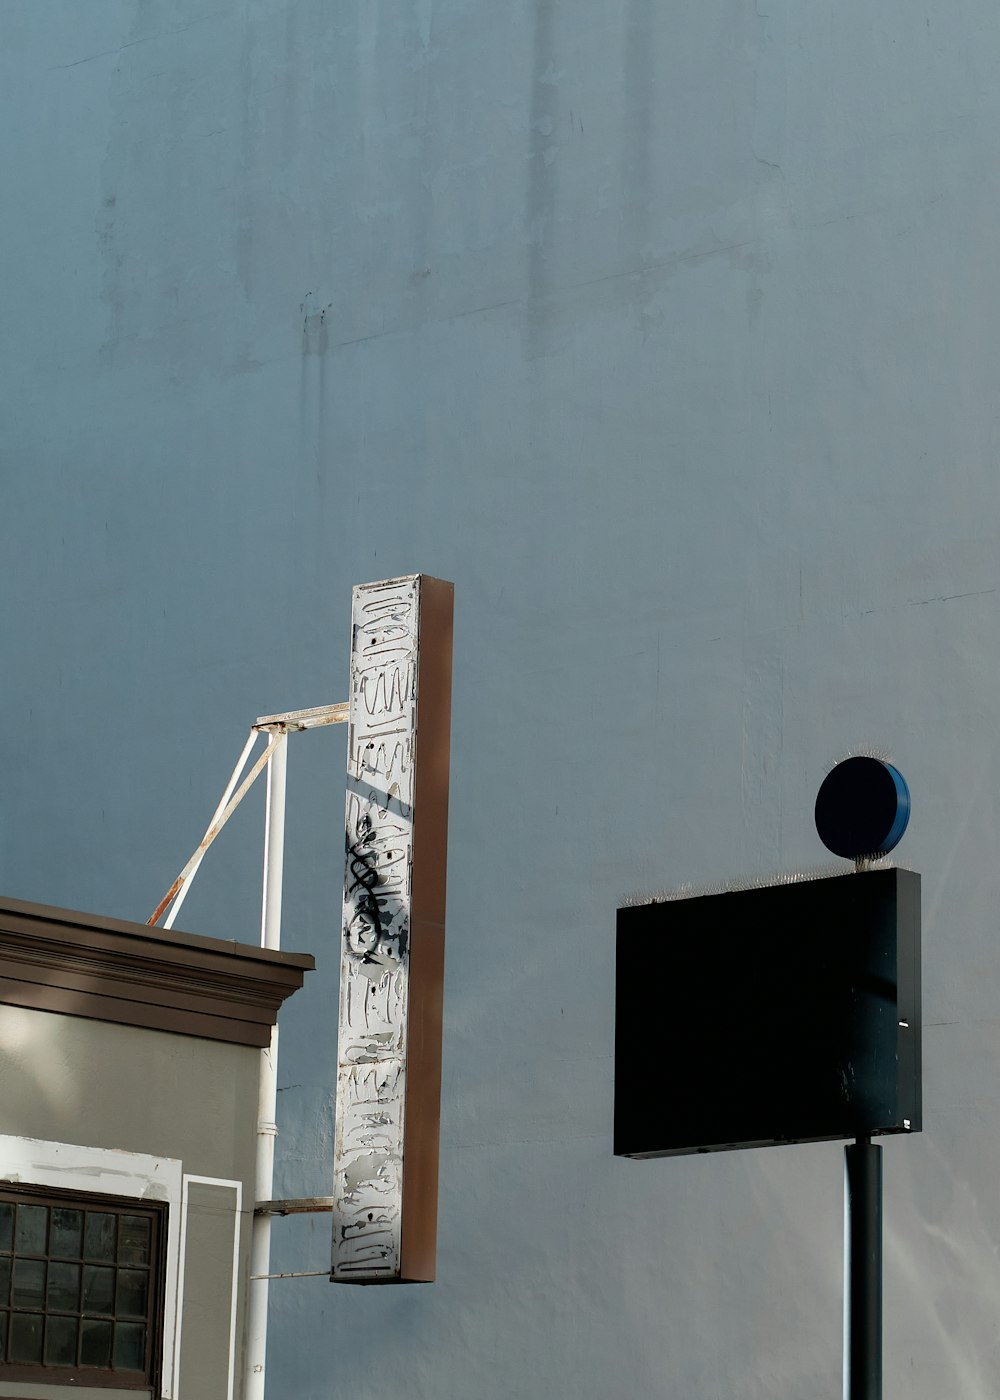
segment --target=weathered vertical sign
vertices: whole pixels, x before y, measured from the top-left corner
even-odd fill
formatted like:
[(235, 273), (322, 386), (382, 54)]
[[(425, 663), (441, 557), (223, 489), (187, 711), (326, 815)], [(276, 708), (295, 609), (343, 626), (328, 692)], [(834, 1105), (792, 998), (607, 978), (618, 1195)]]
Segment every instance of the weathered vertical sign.
[(346, 857), (342, 940), (334, 1182), (332, 1280), (342, 1282), (431, 1282), (435, 1266), (449, 755), (453, 585), (421, 574), (354, 588), (346, 813)]

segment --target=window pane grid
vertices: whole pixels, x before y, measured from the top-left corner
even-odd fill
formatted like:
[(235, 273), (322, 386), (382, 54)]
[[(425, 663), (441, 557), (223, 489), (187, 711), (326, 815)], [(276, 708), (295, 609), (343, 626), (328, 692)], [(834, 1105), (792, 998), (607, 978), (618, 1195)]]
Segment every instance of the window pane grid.
[(77, 1372), (101, 1371), (140, 1383), (151, 1379), (150, 1354), (158, 1292), (155, 1268), (158, 1256), (160, 1213), (156, 1208), (141, 1214), (135, 1205), (93, 1203), (69, 1205), (50, 1197), (24, 1199), (20, 1193), (0, 1194), (0, 1376), (15, 1367), (24, 1378), (31, 1368), (59, 1373), (68, 1380)]

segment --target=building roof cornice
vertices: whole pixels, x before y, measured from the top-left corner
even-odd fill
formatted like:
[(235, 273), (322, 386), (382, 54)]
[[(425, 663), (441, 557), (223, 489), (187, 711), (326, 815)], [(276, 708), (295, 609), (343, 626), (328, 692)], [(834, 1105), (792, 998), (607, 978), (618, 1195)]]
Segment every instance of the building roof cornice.
[(281, 1003), (303, 984), (304, 974), (316, 965), (312, 955), (279, 951), (0, 897), (0, 1003), (254, 1046), (267, 1046)]

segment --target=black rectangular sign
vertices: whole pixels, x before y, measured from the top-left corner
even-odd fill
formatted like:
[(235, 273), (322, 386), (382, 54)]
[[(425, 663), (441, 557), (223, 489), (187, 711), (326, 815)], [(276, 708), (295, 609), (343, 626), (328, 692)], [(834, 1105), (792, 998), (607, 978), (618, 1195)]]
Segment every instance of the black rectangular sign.
[(644, 1157), (913, 1131), (921, 1128), (920, 875), (897, 869), (880, 870), (619, 909), (617, 919), (617, 955), (614, 1153)]

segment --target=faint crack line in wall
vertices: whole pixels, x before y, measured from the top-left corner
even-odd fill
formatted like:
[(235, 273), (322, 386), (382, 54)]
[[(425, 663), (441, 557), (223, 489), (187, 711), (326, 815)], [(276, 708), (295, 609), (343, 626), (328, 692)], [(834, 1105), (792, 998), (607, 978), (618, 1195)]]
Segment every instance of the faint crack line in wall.
[(102, 57), (115, 56), (133, 47), (158, 39), (182, 33), (196, 26), (228, 14), (230, 10), (220, 10), (178, 27), (160, 31), (155, 34), (131, 41), (113, 49), (100, 52), (69, 63), (50, 66), (46, 71), (57, 71), (71, 68), (92, 62)]
[[(566, 282), (553, 287), (548, 293), (548, 297), (584, 289), (607, 282), (643, 275), (647, 273), (736, 251), (752, 246), (757, 240), (749, 239), (732, 244), (681, 254), (665, 259), (575, 282)], [(469, 316), (528, 303), (528, 297), (517, 297), (459, 311), (440, 317), (430, 317), (418, 324), (422, 325), (444, 325)], [(330, 350), (337, 350), (388, 336), (407, 333), (413, 330), (414, 326), (400, 324), (362, 336), (332, 343)]]

